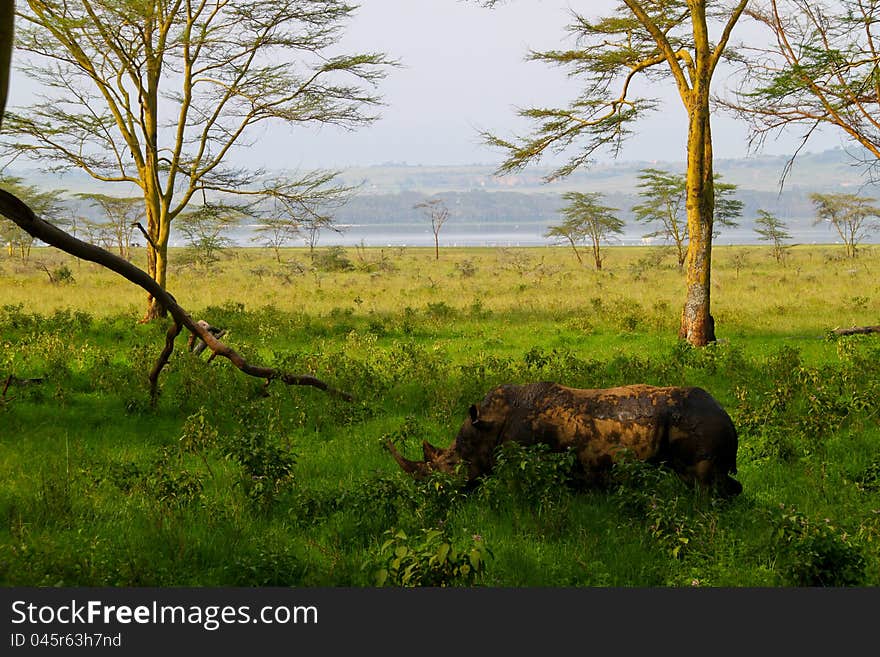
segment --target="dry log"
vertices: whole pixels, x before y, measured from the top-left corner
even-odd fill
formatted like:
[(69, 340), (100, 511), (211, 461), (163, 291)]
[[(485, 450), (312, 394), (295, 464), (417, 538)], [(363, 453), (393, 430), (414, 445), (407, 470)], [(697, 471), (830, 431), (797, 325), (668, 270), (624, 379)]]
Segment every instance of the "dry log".
[(867, 334), (880, 333), (880, 325), (875, 325), (873, 326), (852, 327), (844, 329), (835, 329), (831, 332), (835, 335), (841, 336), (863, 334)]
[(36, 378), (20, 378), (11, 374), (2, 379), (2, 386), (0, 386), (0, 404), (4, 404), (15, 399), (11, 397), (7, 397), (7, 393), (12, 386), (24, 386), (43, 383), (44, 379), (42, 377)]
[(254, 365), (248, 362), (236, 351), (221, 341), (206, 328), (197, 322), (179, 305), (174, 297), (159, 285), (147, 273), (126, 260), (97, 246), (78, 239), (36, 216), (26, 204), (8, 191), (0, 189), (0, 213), (13, 222), (34, 238), (59, 249), (75, 257), (101, 265), (115, 272), (145, 290), (165, 308), (171, 316), (173, 323), (166, 336), (166, 344), (150, 375), (152, 396), (156, 398), (158, 376), (173, 351), (174, 340), (183, 328), (203, 341), (212, 352), (212, 356), (223, 356), (245, 374), (267, 380), (267, 383), (277, 379), (288, 385), (302, 385), (315, 387), (349, 401), (353, 400), (349, 394), (331, 387), (325, 382), (312, 376), (294, 374), (269, 367)]
[(5, 395), (9, 388), (13, 386), (24, 386), (43, 383), (44, 379), (42, 377), (32, 378), (20, 378), (10, 374), (5, 377), (2, 389), (2, 393), (0, 395)]

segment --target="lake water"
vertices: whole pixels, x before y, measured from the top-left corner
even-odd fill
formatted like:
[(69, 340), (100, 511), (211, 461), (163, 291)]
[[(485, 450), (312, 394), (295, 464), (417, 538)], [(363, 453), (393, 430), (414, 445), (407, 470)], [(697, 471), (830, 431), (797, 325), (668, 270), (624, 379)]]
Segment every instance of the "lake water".
[[(341, 234), (328, 229), (319, 235), (318, 246), (341, 246), (352, 247), (360, 245), (371, 247), (428, 247), (434, 245), (434, 236), (430, 229), (424, 226), (402, 226), (350, 225)], [(542, 235), (545, 228), (528, 226), (516, 229), (457, 231), (453, 230), (441, 231), (439, 237), (440, 247), (521, 247), (546, 246), (553, 243)], [(840, 241), (835, 233), (827, 228), (816, 228), (793, 232), (789, 244), (832, 244)], [(765, 245), (753, 230), (745, 229), (724, 230), (712, 243), (717, 246), (736, 245)], [(229, 235), (237, 246), (252, 246), (261, 244), (260, 238), (254, 241), (254, 231), (242, 227)], [(638, 233), (624, 234), (618, 238), (607, 242), (608, 245), (635, 246), (648, 244)], [(876, 233), (868, 239), (864, 243), (880, 243), (880, 236)], [(292, 240), (288, 246), (304, 246), (304, 240)], [(179, 237), (171, 242), (178, 247), (185, 244)], [(661, 240), (652, 244), (662, 244)]]

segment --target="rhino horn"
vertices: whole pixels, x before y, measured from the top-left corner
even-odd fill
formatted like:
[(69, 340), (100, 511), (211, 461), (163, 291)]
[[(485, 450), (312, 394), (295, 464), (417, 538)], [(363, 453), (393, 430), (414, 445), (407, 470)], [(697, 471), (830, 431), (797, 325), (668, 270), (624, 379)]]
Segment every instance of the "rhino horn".
[(402, 456), (390, 440), (385, 443), (393, 457), (404, 471), (418, 478), (425, 477), (428, 473), (428, 464), (425, 462), (418, 462), (409, 460)]

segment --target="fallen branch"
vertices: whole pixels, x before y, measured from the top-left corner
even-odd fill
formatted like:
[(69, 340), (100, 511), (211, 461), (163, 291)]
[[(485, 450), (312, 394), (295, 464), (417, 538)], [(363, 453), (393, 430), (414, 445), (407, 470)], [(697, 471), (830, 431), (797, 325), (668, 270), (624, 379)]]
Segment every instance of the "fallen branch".
[(1, 395), (5, 395), (9, 388), (13, 386), (24, 386), (34, 384), (41, 384), (45, 380), (41, 377), (35, 378), (20, 378), (10, 374), (5, 379)]
[(150, 375), (151, 393), (156, 398), (158, 377), (173, 351), (174, 340), (183, 328), (204, 342), (212, 352), (212, 356), (223, 356), (244, 373), (270, 382), (277, 379), (288, 385), (301, 385), (314, 387), (351, 402), (352, 398), (348, 393), (333, 388), (323, 381), (312, 376), (297, 375), (271, 368), (251, 364), (233, 349), (218, 339), (205, 325), (194, 320), (177, 302), (173, 296), (160, 286), (147, 273), (126, 260), (90, 243), (84, 242), (36, 216), (24, 202), (5, 190), (0, 189), (0, 213), (13, 222), (34, 238), (59, 249), (75, 257), (101, 265), (115, 272), (145, 290), (165, 308), (171, 316), (174, 323), (167, 333), (165, 346)]
[(147, 230), (138, 222), (131, 223), (131, 227), (136, 227), (142, 234), (145, 238), (148, 243), (152, 246), (154, 250), (158, 250), (156, 244), (150, 236)]
[(873, 326), (852, 327), (845, 329), (833, 329), (832, 334), (840, 336), (864, 334), (880, 333), (880, 325), (875, 325)]
[(43, 383), (44, 379), (42, 377), (38, 378), (20, 378), (10, 374), (3, 381), (2, 390), (0, 390), (0, 404), (4, 404), (13, 400), (13, 397), (7, 397), (8, 390), (13, 386), (24, 386)]

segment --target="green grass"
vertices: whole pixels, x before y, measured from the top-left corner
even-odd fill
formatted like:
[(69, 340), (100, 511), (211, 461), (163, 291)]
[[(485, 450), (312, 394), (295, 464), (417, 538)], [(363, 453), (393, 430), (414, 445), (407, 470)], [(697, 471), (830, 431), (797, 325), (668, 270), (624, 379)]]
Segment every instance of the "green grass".
[[(165, 340), (163, 323), (140, 324), (145, 294), (113, 274), (38, 248), (28, 263), (0, 259), (0, 377), (44, 377), (43, 384), (10, 387), (0, 401), (0, 578), (4, 585), (232, 585), (371, 586), (389, 562), (386, 540), (444, 584), (510, 586), (715, 586), (880, 585), (880, 337), (829, 338), (829, 328), (877, 323), (879, 251), (873, 246), (852, 262), (835, 246), (796, 247), (784, 268), (772, 261), (765, 247), (722, 247), (714, 251), (713, 300), (719, 343), (698, 351), (678, 343), (676, 333), (684, 283), (669, 254), (650, 248), (609, 248), (603, 273), (579, 266), (569, 249), (442, 249), (438, 262), (430, 249), (348, 249), (351, 271), (331, 272), (314, 268), (306, 250), (287, 249), (282, 265), (263, 249), (235, 250), (210, 273), (183, 267), (173, 270), (169, 288), (194, 316), (230, 330), (226, 341), (252, 361), (318, 376), (356, 396), (349, 404), (310, 388), (264, 387), (221, 359), (208, 363), (187, 353), (183, 336), (162, 377), (159, 403), (151, 408), (146, 377)], [(745, 492), (729, 503), (704, 499), (658, 468), (621, 468), (607, 488), (576, 491), (561, 481), (562, 465), (538, 452), (524, 452), (516, 465), (468, 494), (443, 477), (419, 484), (405, 477), (381, 445), (391, 436), (413, 457), (423, 438), (441, 446), (451, 442), (470, 405), (496, 383), (552, 380), (583, 388), (635, 383), (705, 386), (729, 411), (740, 431), (739, 474)], [(36, 263), (72, 269), (75, 283), (54, 286)]]

